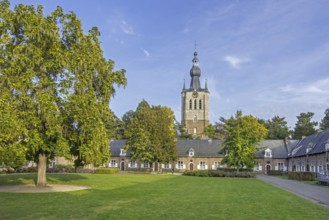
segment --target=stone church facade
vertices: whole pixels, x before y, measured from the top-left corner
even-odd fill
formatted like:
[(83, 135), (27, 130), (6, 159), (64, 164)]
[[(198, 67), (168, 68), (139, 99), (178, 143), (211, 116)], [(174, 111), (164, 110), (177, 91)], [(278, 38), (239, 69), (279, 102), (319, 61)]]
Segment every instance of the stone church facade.
[(194, 57), (192, 61), (193, 65), (190, 71), (190, 75), (191, 79), (189, 88), (186, 88), (185, 79), (183, 87), (181, 94), (181, 110), (182, 112), (181, 117), (181, 121), (182, 125), (184, 125), (186, 129), (188, 134), (195, 136), (199, 136), (203, 135), (205, 129), (209, 124), (209, 97), (210, 93), (207, 87), (207, 80), (203, 89), (200, 83), (201, 71), (197, 54), (197, 52), (194, 52)]

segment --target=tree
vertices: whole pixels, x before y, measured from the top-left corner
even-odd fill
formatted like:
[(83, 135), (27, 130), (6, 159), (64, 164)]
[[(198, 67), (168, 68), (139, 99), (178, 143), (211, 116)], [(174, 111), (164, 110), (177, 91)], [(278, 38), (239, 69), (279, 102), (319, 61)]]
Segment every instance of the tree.
[(144, 99), (137, 108), (133, 118), (130, 121), (125, 132), (125, 137), (127, 138), (126, 149), (131, 152), (131, 158), (134, 160), (140, 159), (141, 161), (153, 163), (156, 162), (168, 162), (174, 160), (176, 157), (175, 130), (174, 121), (174, 112), (169, 108), (161, 106), (150, 106)]
[(265, 138), (267, 134), (267, 130), (264, 125), (258, 122), (256, 118), (250, 115), (248, 116), (242, 116), (242, 112), (238, 111), (235, 117), (231, 117), (230, 119), (222, 119), (222, 124), (224, 131), (225, 129), (226, 138), (223, 144), (224, 148), (222, 149), (221, 153), (226, 154), (222, 162), (230, 167), (236, 167), (238, 173), (240, 167), (245, 167), (252, 168), (255, 163), (254, 158), (254, 154), (256, 150), (256, 146), (261, 140)]
[(188, 133), (186, 128), (185, 125), (177, 122), (178, 127), (179, 131), (179, 138), (184, 139), (191, 139), (193, 138), (191, 134)]
[(324, 114), (325, 114), (324, 118), (322, 119), (320, 125), (320, 129), (324, 130), (329, 129), (329, 108), (326, 109)]
[(28, 6), (20, 4), (12, 11), (7, 0), (0, 2), (1, 39), (0, 46), (0, 77), (1, 89), (0, 100), (5, 100), (10, 106), (1, 108), (2, 111), (12, 115), (3, 119), (5, 124), (13, 123), (9, 120), (14, 120), (13, 126), (23, 128), (18, 130), (10, 129), (10, 140), (0, 140), (2, 149), (6, 148), (7, 151), (24, 152), (28, 159), (38, 162), (38, 175), (37, 186), (46, 186), (46, 167), (48, 160), (55, 155), (70, 157), (70, 152), (75, 154), (82, 163), (100, 164), (108, 160), (109, 152), (109, 140), (113, 132), (113, 115), (108, 106), (110, 99), (115, 93), (114, 84), (121, 85), (126, 85), (125, 70), (113, 71), (114, 61), (104, 59), (98, 38), (100, 34), (96, 28), (92, 28), (86, 35), (83, 31), (81, 23), (74, 13), (64, 14), (60, 6), (48, 16), (44, 16), (42, 6)]
[(275, 116), (270, 120), (265, 121), (265, 125), (268, 130), (267, 140), (268, 139), (282, 139), (286, 138), (290, 136), (290, 132), (284, 117)]
[(315, 126), (319, 125), (318, 124), (317, 122), (312, 122), (311, 120), (314, 115), (314, 113), (312, 112), (308, 112), (306, 113), (300, 113), (300, 115), (296, 117), (298, 119), (295, 125), (293, 136), (294, 139), (300, 139), (304, 137), (304, 136), (308, 136), (314, 134), (316, 131)]

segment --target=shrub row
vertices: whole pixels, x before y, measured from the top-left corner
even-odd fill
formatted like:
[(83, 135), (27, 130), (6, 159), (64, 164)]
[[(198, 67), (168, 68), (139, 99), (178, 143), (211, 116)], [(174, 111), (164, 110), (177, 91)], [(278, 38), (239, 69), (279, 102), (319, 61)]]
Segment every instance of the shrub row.
[(271, 170), (267, 171), (267, 174), (273, 176), (281, 176), (285, 173), (283, 171), (275, 170)]
[(14, 169), (11, 167), (4, 167), (0, 168), (0, 174), (13, 173), (15, 173), (15, 169)]
[(235, 177), (248, 178), (252, 178), (256, 176), (257, 175), (253, 172), (240, 171), (238, 174), (235, 169), (235, 171), (226, 172), (218, 170), (197, 170), (193, 171), (187, 170), (185, 171), (184, 171), (183, 175), (188, 176), (208, 177)]
[[(220, 167), (222, 168), (217, 168), (217, 170), (225, 172), (236, 172), (236, 168), (226, 168)], [(246, 172), (253, 172), (253, 169), (251, 168), (240, 168), (239, 171)]]
[(305, 181), (312, 181), (316, 179), (316, 173), (312, 172), (288, 172), (288, 179), (294, 180)]
[(74, 166), (70, 165), (65, 165), (57, 164), (59, 165), (55, 165), (54, 168), (49, 168), (48, 167), (47, 172), (60, 173), (74, 173), (75, 171), (75, 170)]
[(95, 174), (110, 174), (117, 173), (121, 170), (118, 168), (99, 168), (95, 170)]

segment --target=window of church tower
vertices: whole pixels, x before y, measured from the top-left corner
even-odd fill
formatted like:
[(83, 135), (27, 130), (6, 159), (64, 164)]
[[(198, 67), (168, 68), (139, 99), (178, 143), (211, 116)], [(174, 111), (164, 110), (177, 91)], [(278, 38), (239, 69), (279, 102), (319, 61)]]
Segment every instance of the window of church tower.
[(199, 109), (202, 109), (202, 100), (199, 100)]
[(192, 109), (192, 100), (190, 100), (189, 103), (189, 109)]
[(197, 128), (194, 128), (194, 134), (197, 134)]
[(194, 122), (197, 122), (197, 116), (195, 114), (194, 118)]
[(197, 100), (194, 100), (194, 108), (196, 111), (197, 107)]

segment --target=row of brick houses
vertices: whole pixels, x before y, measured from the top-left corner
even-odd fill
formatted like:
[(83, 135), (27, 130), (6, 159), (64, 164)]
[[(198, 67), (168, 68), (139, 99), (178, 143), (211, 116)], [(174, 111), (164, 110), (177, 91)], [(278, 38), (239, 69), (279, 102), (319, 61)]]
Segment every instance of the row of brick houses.
[[(329, 129), (304, 138), (298, 141), (270, 140), (262, 141), (258, 146), (259, 151), (255, 153), (257, 163), (253, 170), (266, 174), (268, 170), (297, 171), (306, 171), (322, 173), (329, 171)], [(223, 140), (176, 140), (178, 158), (177, 161), (166, 164), (160, 164), (156, 163), (152, 164), (144, 161), (132, 161), (130, 157), (130, 152), (124, 151), (125, 140), (114, 140), (110, 142), (111, 156), (108, 167), (117, 167), (124, 171), (129, 170), (144, 170), (176, 172), (182, 172), (186, 170), (215, 170), (223, 165), (220, 164), (225, 155), (219, 153), (222, 148)]]

